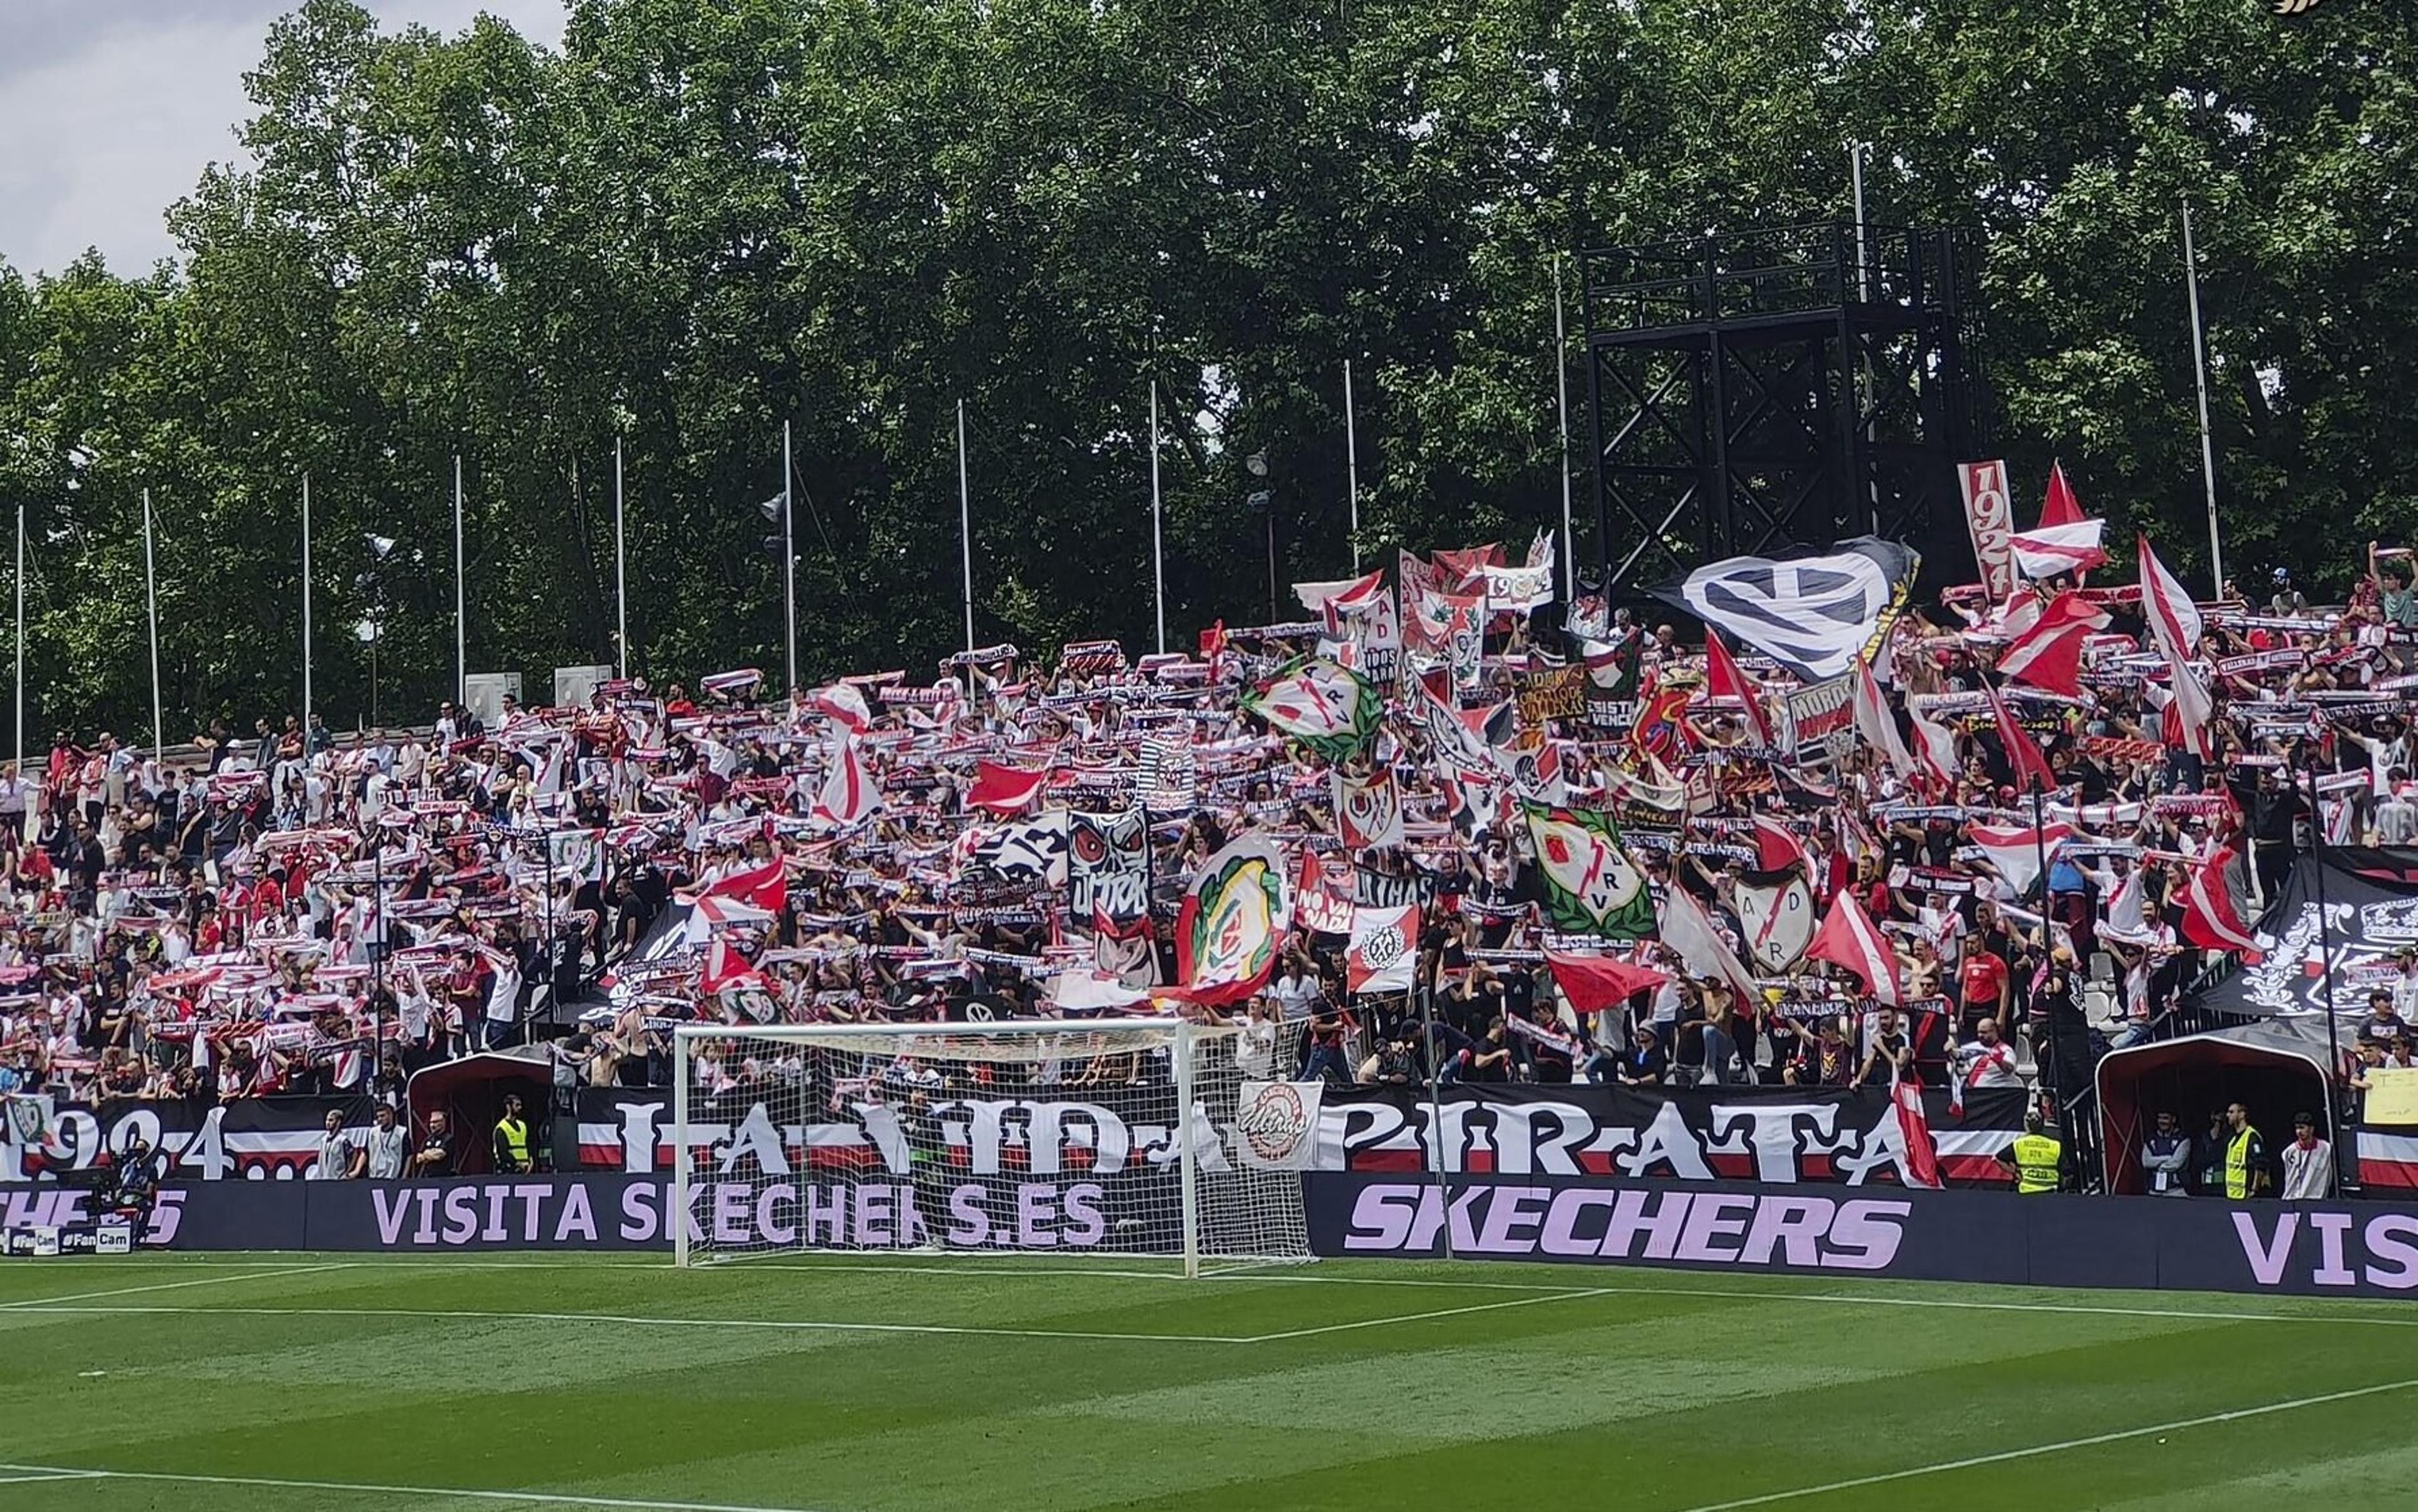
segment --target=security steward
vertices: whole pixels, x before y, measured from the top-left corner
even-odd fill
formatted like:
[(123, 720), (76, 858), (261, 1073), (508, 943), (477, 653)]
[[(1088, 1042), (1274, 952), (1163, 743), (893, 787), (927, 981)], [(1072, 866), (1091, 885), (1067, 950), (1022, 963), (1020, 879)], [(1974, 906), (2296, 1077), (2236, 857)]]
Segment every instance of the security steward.
[(2261, 1135), (2250, 1123), (2246, 1106), (2237, 1101), (2228, 1104), (2225, 1111), (2226, 1122), (2223, 1173), (2225, 1196), (2229, 1199), (2241, 1199), (2266, 1195), (2271, 1189), (2267, 1153)]
[(2038, 1195), (2057, 1192), (2062, 1184), (2063, 1147), (2059, 1139), (2043, 1132), (2044, 1119), (2036, 1108), (2025, 1114), (2024, 1132), (2013, 1140), (2011, 1148), (1997, 1156), (1999, 1163), (2013, 1171), (2018, 1195)]
[(493, 1138), (493, 1168), (498, 1174), (527, 1174), (532, 1170), (530, 1128), (523, 1118), (523, 1103), (519, 1094), (508, 1093), (505, 1098), (503, 1111), (495, 1125)]

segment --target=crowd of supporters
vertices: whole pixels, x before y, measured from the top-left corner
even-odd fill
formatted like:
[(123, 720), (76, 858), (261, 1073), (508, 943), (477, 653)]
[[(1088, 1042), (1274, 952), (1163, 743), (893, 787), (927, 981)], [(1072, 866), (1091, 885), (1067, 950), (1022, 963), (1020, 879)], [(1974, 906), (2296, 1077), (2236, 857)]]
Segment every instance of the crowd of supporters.
[[(1328, 603), (1318, 620), (1203, 634), (1197, 653), (1133, 657), (1105, 642), (1035, 659), (1004, 646), (951, 657), (936, 680), (889, 673), (784, 692), (743, 671), (683, 684), (606, 683), (579, 708), (440, 709), (431, 727), (336, 733), (315, 714), (209, 730), (162, 754), (91, 730), (0, 780), (0, 1088), (88, 1103), (365, 1089), (391, 1102), (415, 1070), (484, 1047), (551, 1040), (564, 1077), (593, 1084), (663, 1084), (673, 1024), (1186, 1013), (1238, 1024), (1247, 1069), (1377, 1082), (1545, 1081), (2079, 1086), (2104, 1048), (2168, 1032), (2178, 1003), (2279, 889), (2312, 821), (2335, 839), (2397, 845), (2418, 836), (2410, 720), (2418, 599), (2386, 553), (2346, 607), (2314, 608), (2279, 571), (2264, 603), (2229, 590), (2200, 605), (2189, 669), (2207, 703), (2181, 697), (2152, 649), (2141, 593), (2048, 576), (1996, 604), (1955, 593), (1882, 626), (1867, 665), (1889, 731), (1861, 719), (1814, 738), (1790, 729), (1804, 680), (1772, 660), (1587, 600), (1540, 611), (1481, 609), (1474, 647), (1388, 645)], [(1257, 833), (1283, 848), (1294, 896), (1273, 971), (1234, 994), (1189, 993), (1174, 935), (1186, 891), (1230, 842)], [(1530, 813), (1605, 814), (1666, 927), (1592, 939), (1550, 917)], [(1248, 697), (1315, 656), (1357, 668), (1385, 711), (1348, 751), (1299, 739)], [(1125, 816), (1141, 829), (1136, 920), (1083, 911), (1088, 838), (1067, 815)], [(1413, 986), (1355, 991), (1354, 907), (1416, 906)], [(2002, 664), (2074, 604), (2071, 667), (2026, 681)], [(2406, 1042), (2418, 967), (2377, 1005), (2378, 1057)], [(1844, 955), (1811, 938), (1846, 897), (1880, 948)], [(1370, 826), (1338, 806), (1385, 775), (1397, 811)], [(1668, 925), (1675, 893), (1697, 899), (1719, 949)], [(1379, 587), (1397, 626), (1417, 618), (1400, 585)]]

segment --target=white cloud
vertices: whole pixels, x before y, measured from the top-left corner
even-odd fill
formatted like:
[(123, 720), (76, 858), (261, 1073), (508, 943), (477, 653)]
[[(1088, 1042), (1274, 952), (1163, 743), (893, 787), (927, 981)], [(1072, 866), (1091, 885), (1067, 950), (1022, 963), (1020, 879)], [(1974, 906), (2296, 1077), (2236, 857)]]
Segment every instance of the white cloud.
[[(0, 257), (22, 269), (59, 270), (88, 247), (97, 247), (119, 274), (135, 275), (176, 251), (164, 222), (167, 207), (192, 189), (207, 163), (240, 158), (234, 130), (250, 112), (240, 76), (258, 63), (267, 31), (293, 0), (155, 0), (109, 8), (110, 22), (95, 28), (90, 7), (7, 0), (12, 14), (0, 27), (0, 50), (16, 54), (18, 66), (0, 65), (0, 140), (13, 146), (0, 157)], [(416, 23), (451, 35), (465, 29), (480, 12), (495, 14), (545, 47), (560, 46), (564, 0), (367, 0), (369, 9), (389, 28)]]

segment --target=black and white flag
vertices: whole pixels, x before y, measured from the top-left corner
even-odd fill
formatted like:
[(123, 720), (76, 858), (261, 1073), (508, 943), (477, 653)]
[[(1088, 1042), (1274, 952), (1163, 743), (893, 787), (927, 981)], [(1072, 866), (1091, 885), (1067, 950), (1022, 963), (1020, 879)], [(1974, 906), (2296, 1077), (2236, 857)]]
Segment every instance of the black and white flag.
[(1680, 582), (1654, 588), (1654, 593), (1768, 654), (1810, 682), (1846, 674), (1860, 654), (1873, 653), (1907, 602), (1921, 557), (1904, 544), (1864, 537), (1839, 543), (1830, 554), (1784, 559), (1739, 556), (1698, 568)]

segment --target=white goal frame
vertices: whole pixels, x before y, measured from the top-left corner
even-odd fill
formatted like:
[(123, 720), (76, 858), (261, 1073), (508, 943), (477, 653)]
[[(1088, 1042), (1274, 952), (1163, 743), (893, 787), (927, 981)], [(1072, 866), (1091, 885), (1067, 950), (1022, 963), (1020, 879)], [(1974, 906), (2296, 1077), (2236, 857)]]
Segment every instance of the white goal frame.
[(1075, 1035), (1114, 1037), (1130, 1034), (1168, 1047), (1171, 1053), (1173, 1088), (1178, 1108), (1178, 1151), (1182, 1273), (1188, 1279), (1201, 1275), (1198, 1152), (1187, 1131), (1196, 1093), (1195, 1048), (1204, 1039), (1232, 1035), (1233, 1030), (1197, 1025), (1183, 1018), (1105, 1017), (1097, 1018), (893, 1024), (691, 1024), (676, 1027), (673, 1036), (673, 1123), (676, 1130), (672, 1199), (666, 1214), (674, 1233), (674, 1264), (684, 1269), (693, 1265), (688, 1221), (695, 1161), (689, 1134), (694, 1046), (702, 1042), (732, 1039), (809, 1045), (853, 1039), (908, 1045), (915, 1041), (1019, 1040)]

